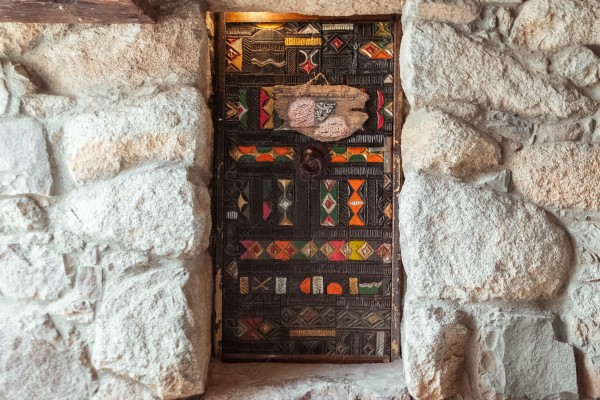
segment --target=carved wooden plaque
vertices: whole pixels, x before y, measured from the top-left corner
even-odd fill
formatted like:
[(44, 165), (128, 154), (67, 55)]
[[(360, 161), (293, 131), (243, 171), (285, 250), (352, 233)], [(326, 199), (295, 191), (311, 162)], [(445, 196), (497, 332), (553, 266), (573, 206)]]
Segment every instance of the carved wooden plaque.
[[(216, 246), (218, 302), (222, 302), (222, 313), (214, 318), (218, 346), (224, 359), (280, 358), (285, 359), (380, 361), (389, 360), (391, 354), (393, 230), (393, 195), (392, 150), (394, 90), (393, 24), (389, 22), (300, 21), (281, 23), (227, 23), (222, 51), (223, 78), (217, 140), (220, 153), (215, 174), (221, 201), (216, 203)], [(323, 73), (331, 85), (307, 85), (318, 73)]]

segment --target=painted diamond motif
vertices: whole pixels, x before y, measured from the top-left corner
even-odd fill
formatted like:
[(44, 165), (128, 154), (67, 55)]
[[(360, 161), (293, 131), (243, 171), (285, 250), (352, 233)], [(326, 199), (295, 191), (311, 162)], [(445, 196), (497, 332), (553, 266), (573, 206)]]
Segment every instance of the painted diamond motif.
[(370, 316), (365, 320), (373, 327), (374, 327), (381, 322), (381, 318), (375, 313), (371, 313)]
[(378, 255), (382, 260), (385, 263), (390, 263), (392, 260), (392, 256), (391, 245), (388, 243), (383, 243), (378, 247), (376, 251)]
[(326, 243), (322, 245), (320, 249), (323, 254), (327, 257), (329, 258), (336, 250), (329, 242), (326, 242)]
[(335, 208), (337, 206), (337, 202), (335, 200), (331, 195), (332, 194), (327, 194), (322, 203), (322, 204), (324, 208), (327, 213), (331, 213)]
[(230, 276), (233, 279), (237, 279), (238, 277), (238, 266), (236, 262), (235, 261), (231, 261), (225, 269), (225, 271), (229, 277)]
[(304, 309), (299, 313), (299, 316), (303, 321), (306, 325), (310, 325), (318, 316), (318, 314), (315, 310), (310, 307), (308, 307)]
[(347, 259), (352, 252), (352, 250), (349, 244), (348, 243), (344, 243), (339, 249), (339, 250), (344, 256)]
[(307, 258), (311, 258), (312, 257), (316, 254), (319, 249), (312, 241), (309, 241), (301, 250), (302, 254), (304, 254)]
[(341, 50), (345, 47), (346, 43), (343, 39), (336, 35), (329, 43), (333, 48), (335, 50), (339, 52)]
[(261, 333), (266, 336), (267, 335), (275, 329), (276, 327), (268, 321), (263, 321), (259, 326), (259, 328), (258, 328)]
[(365, 242), (357, 251), (357, 253), (364, 259), (362, 260), (367, 260), (374, 252), (373, 248), (368, 244), (370, 243)]

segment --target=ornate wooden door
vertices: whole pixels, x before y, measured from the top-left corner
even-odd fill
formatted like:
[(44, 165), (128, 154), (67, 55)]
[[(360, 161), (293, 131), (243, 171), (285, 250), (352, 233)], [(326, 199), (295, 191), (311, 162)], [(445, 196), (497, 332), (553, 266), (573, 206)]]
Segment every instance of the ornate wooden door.
[[(398, 348), (396, 340), (392, 345), (392, 329), (398, 322), (396, 302), (398, 288), (396, 247), (393, 242), (394, 195), (393, 151), (395, 76), (394, 49), (394, 21), (384, 18), (377, 21), (332, 21), (303, 19), (289, 22), (228, 22), (221, 28), (220, 51), (221, 70), (220, 74), (215, 178), (219, 201), (216, 205), (216, 295), (217, 311), (215, 321), (216, 347), (224, 359), (251, 359), (270, 358), (324, 360), (386, 361)], [(370, 95), (365, 109), (369, 117), (362, 129), (343, 141), (322, 143), (295, 131), (279, 129), (283, 121), (274, 111), (273, 86), (305, 84), (320, 73), (333, 85), (346, 85), (358, 88)]]

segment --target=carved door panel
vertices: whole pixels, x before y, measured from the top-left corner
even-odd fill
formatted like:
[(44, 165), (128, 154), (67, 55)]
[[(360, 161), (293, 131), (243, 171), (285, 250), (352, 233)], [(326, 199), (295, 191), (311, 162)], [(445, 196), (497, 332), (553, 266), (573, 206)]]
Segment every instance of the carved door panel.
[[(227, 23), (224, 30), (218, 128), (216, 176), (219, 199), (216, 210), (217, 303), (223, 303), (216, 317), (217, 348), (225, 359), (279, 358), (288, 359), (329, 359), (386, 361), (392, 353), (393, 295), (397, 290), (393, 272), (396, 247), (393, 243), (393, 192), (394, 188), (392, 140), (394, 129), (394, 23), (387, 21), (303, 21), (294, 22), (252, 23), (247, 22)], [(283, 122), (274, 110), (273, 86), (305, 84), (321, 72), (330, 84), (356, 87), (368, 94), (366, 109), (369, 117), (361, 130), (344, 140), (322, 143), (295, 131), (280, 129)]]

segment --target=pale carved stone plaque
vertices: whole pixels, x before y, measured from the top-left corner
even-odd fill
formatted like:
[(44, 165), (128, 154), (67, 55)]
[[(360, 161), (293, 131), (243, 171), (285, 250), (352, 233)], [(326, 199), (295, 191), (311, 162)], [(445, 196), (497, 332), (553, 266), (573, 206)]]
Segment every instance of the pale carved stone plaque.
[(308, 85), (295, 86), (273, 86), (275, 109), (279, 117), (286, 122), (280, 129), (286, 129), (295, 130), (320, 142), (330, 142), (340, 140), (349, 137), (355, 132), (361, 129), (368, 118), (368, 114), (363, 111), (369, 95), (359, 89), (342, 85)]

